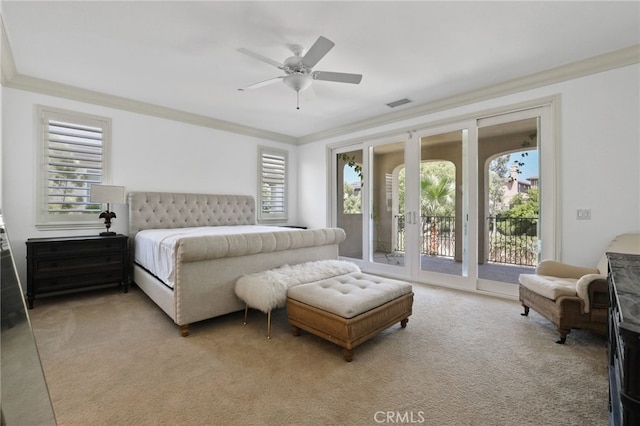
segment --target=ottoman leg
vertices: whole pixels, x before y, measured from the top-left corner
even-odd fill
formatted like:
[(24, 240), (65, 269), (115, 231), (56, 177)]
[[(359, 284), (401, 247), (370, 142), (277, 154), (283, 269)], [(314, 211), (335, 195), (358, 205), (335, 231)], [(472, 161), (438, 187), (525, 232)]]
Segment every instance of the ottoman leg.
[(353, 351), (354, 350), (350, 349), (343, 348), (343, 355), (346, 362), (351, 362), (353, 358)]
[(406, 318), (402, 320), (401, 321), (400, 323), (402, 328), (406, 328), (407, 324), (409, 320), (410, 319)]

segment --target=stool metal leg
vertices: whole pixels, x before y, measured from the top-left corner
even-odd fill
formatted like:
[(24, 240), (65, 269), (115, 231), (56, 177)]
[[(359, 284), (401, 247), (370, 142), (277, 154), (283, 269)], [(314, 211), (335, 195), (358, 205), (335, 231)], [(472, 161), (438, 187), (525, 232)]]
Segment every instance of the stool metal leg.
[[(268, 315), (267, 320), (268, 320), (267, 327), (267, 339), (270, 339), (271, 325), (271, 311), (268, 311)], [(244, 320), (243, 324), (247, 325), (248, 309), (248, 304), (245, 304), (245, 307)]]
[(271, 323), (271, 310), (269, 310), (268, 313), (268, 317), (267, 334), (267, 339), (270, 339)]

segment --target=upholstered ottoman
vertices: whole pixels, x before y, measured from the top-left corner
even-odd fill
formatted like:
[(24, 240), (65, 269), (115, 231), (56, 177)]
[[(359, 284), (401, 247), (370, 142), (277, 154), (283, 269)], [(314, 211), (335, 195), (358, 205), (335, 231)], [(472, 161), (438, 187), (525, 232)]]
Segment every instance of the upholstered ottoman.
[(352, 273), (289, 288), (287, 292), (287, 315), (294, 335), (299, 335), (302, 329), (342, 347), (345, 360), (349, 362), (353, 357), (353, 349), (398, 321), (404, 329), (412, 312), (413, 297), (412, 286), (406, 282), (379, 277), (358, 272)]

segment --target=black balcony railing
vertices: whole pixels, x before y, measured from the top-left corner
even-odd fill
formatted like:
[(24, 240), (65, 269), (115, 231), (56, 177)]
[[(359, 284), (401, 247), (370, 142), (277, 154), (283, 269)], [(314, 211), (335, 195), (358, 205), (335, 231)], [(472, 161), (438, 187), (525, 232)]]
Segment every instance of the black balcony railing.
[[(489, 240), (487, 258), (488, 262), (528, 266), (535, 266), (537, 262), (537, 230), (538, 218), (513, 218), (487, 217), (487, 228)], [(454, 258), (455, 253), (455, 216), (421, 216), (421, 254), (425, 255)], [(405, 248), (405, 221), (404, 216), (396, 216), (397, 228), (397, 251), (404, 252)]]
[(489, 252), (486, 259), (490, 262), (529, 266), (533, 266), (537, 265), (538, 242), (537, 233), (538, 217), (524, 218), (492, 217), (488, 217), (487, 222), (489, 241)]
[[(422, 235), (421, 242), (421, 254), (428, 255), (453, 258), (455, 254), (455, 217), (451, 216), (421, 216), (421, 231)], [(398, 245), (397, 250), (403, 252), (405, 249), (405, 217), (400, 215), (396, 216), (398, 234), (397, 239)]]

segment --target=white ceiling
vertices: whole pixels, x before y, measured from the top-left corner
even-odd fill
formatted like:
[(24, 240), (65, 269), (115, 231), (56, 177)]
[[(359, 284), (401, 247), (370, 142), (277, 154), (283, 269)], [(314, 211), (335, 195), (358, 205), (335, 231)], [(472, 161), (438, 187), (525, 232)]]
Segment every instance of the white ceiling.
[[(640, 1), (504, 2), (415, 2), (345, 2), (141, 1), (82, 1), (1, 1), (2, 17), (16, 73), (225, 121), (298, 139), (418, 105), (426, 104), (630, 46), (640, 43)], [(296, 93), (281, 83), (243, 92), (236, 89), (283, 74), (279, 69), (235, 51), (241, 46), (282, 63), (291, 53), (286, 44), (310, 47), (321, 34), (334, 42), (335, 46), (313, 69), (361, 74), (365, 76), (360, 85), (315, 81), (310, 90), (301, 93), (300, 110), (296, 110)], [(414, 103), (392, 110), (384, 104), (409, 96)]]

